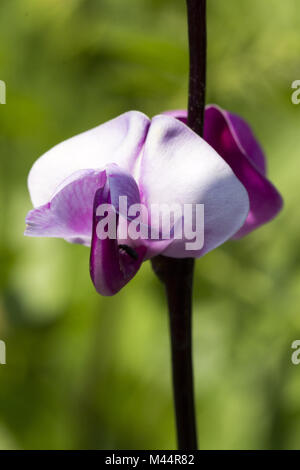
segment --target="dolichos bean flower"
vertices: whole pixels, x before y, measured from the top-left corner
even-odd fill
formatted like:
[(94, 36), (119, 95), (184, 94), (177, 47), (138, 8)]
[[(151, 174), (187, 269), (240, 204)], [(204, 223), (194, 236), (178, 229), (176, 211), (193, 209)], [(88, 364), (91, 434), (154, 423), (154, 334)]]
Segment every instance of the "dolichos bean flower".
[[(160, 254), (174, 258), (200, 257), (233, 237), (238, 238), (274, 217), (281, 207), (282, 201), (277, 191), (266, 178), (264, 156), (249, 127), (242, 119), (215, 106), (207, 106), (205, 114), (204, 140), (186, 126), (186, 112), (176, 111), (156, 116), (151, 120), (144, 114), (134, 111), (128, 112), (93, 129), (60, 143), (37, 160), (30, 171), (28, 181), (29, 191), (34, 207), (27, 215), (25, 235), (63, 238), (70, 242), (83, 244), (91, 247), (90, 256), (90, 271), (93, 282), (98, 292), (103, 295), (114, 295), (136, 274), (143, 261)], [(187, 237), (177, 238), (172, 234), (166, 239), (160, 236), (159, 221), (150, 216), (152, 207), (158, 205), (177, 206), (204, 204), (204, 235), (202, 247), (191, 251), (186, 248)], [(121, 211), (120, 200), (124, 196), (129, 207), (145, 207), (147, 214), (140, 217), (141, 225), (159, 233), (159, 237), (132, 237), (128, 231), (120, 237), (118, 228), (122, 221), (130, 222), (134, 219)], [(107, 207), (106, 214), (112, 217), (116, 224), (115, 236), (99, 237), (98, 228), (104, 217), (100, 207)], [(176, 224), (176, 220), (172, 220), (172, 229)]]

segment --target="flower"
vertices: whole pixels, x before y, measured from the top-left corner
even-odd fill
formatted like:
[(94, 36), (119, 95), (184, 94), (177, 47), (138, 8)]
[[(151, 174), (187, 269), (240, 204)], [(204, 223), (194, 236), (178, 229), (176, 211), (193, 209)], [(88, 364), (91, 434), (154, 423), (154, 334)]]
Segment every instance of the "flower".
[[(205, 107), (204, 128), (204, 139), (208, 143), (216, 150), (229, 165), (235, 174), (245, 187), (248, 193), (250, 205), (250, 209), (247, 217), (243, 225), (235, 234), (233, 238), (237, 239), (242, 237), (274, 218), (282, 208), (283, 202), (281, 196), (277, 190), (267, 178), (266, 161), (263, 150), (258, 142), (255, 138), (250, 126), (239, 116), (222, 109), (215, 105), (209, 105)], [(178, 110), (165, 113), (179, 119), (182, 123), (187, 123), (187, 112), (184, 110)]]
[[(25, 235), (32, 236), (61, 237), (70, 242), (91, 246), (90, 259), (90, 274), (97, 291), (103, 295), (114, 295), (137, 273), (143, 261), (159, 254), (177, 258), (201, 257), (230, 238), (253, 228), (253, 218), (259, 217), (259, 224), (264, 222), (256, 211), (262, 193), (279, 198), (278, 193), (264, 177), (259, 152), (253, 153), (251, 162), (244, 150), (246, 142), (242, 145), (236, 134), (236, 123), (232, 124), (226, 113), (215, 107), (208, 107), (206, 111), (207, 122), (205, 136), (208, 143), (186, 126), (184, 113), (174, 113), (179, 119), (169, 115), (158, 115), (151, 120), (142, 113), (134, 111), (128, 112), (95, 128), (60, 143), (37, 160), (30, 171), (28, 179), (29, 191), (34, 207), (27, 215)], [(205, 204), (204, 245), (193, 252), (186, 249), (186, 238), (135, 239), (131, 237), (98, 237), (97, 227), (104, 217), (97, 210), (105, 204), (109, 205), (108, 216), (114, 216), (118, 227), (122, 220), (130, 221), (130, 217), (122, 212), (120, 205), (120, 196), (127, 198), (129, 206), (143, 204), (147, 209), (156, 204), (178, 205), (191, 204)], [(254, 138), (248, 143), (246, 131), (241, 124), (242, 133), (250, 150), (257, 149)], [(150, 218), (142, 219), (142, 224), (158, 229), (156, 222)], [(253, 197), (255, 183), (258, 187), (259, 197)], [(269, 213), (269, 204), (263, 214)], [(246, 181), (248, 174), (251, 181)], [(237, 161), (244, 159), (247, 163)]]

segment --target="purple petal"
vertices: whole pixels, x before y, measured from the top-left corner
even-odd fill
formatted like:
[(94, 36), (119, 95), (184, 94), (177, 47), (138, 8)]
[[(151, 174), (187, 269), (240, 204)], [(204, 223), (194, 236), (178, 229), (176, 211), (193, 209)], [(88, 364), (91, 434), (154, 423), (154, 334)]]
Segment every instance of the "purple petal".
[[(120, 209), (119, 204), (119, 196), (126, 196), (127, 200), (127, 207), (140, 202), (140, 194), (138, 186), (136, 182), (132, 176), (127, 172), (116, 165), (112, 164), (107, 167), (106, 172), (108, 179), (110, 194), (111, 203), (119, 214)], [(123, 214), (127, 219), (127, 211)]]
[(234, 238), (240, 238), (275, 217), (282, 207), (282, 198), (276, 189), (265, 176), (265, 166), (263, 153), (259, 145), (256, 141), (251, 130), (247, 124), (240, 118), (212, 105), (206, 108), (205, 115), (204, 138), (223, 158), (230, 166), (236, 175), (247, 190), (250, 202), (250, 210), (246, 220), (241, 229), (237, 231)]
[[(238, 141), (244, 152), (247, 156), (262, 174), (266, 176), (266, 160), (263, 151), (255, 137), (250, 127), (242, 118), (235, 114), (224, 111), (232, 127), (232, 132), (235, 133), (236, 140)], [(206, 107), (208, 115), (210, 107)]]
[(204, 204), (205, 218), (205, 237), (203, 249), (194, 252), (185, 249), (186, 240), (174, 240), (164, 252), (165, 255), (175, 257), (198, 257), (213, 249), (225, 241), (238, 231), (244, 222), (249, 210), (249, 203), (247, 193), (243, 186), (228, 165), (211, 147), (184, 124), (171, 116), (161, 115), (155, 117), (152, 121), (146, 141), (140, 170), (139, 183), (143, 201), (149, 209), (152, 204), (200, 204)]
[(70, 241), (90, 245), (92, 229), (93, 203), (95, 193), (99, 188), (104, 186), (106, 179), (106, 171), (84, 170), (75, 173), (68, 178), (57, 191), (51, 201), (29, 212), (26, 218), (27, 227), (25, 233), (26, 236), (45, 237), (55, 237), (64, 238)]
[[(116, 238), (108, 238), (102, 239), (97, 236), (97, 226), (102, 217), (97, 215), (97, 208), (102, 204), (111, 204), (111, 193), (108, 181), (104, 188), (99, 189), (95, 195), (93, 210), (93, 224), (92, 241), (90, 259), (90, 272), (92, 280), (97, 291), (100, 295), (110, 296), (115, 294), (132, 279), (140, 267), (145, 257), (146, 248), (142, 246), (136, 247), (128, 247), (133, 250), (134, 256), (122, 248)], [(118, 215), (112, 205), (109, 210), (115, 214), (116, 220), (118, 220)]]
[(173, 117), (179, 120), (185, 124), (187, 124), (187, 112), (188, 111), (180, 109), (182, 110), (173, 110), (167, 111), (162, 114), (167, 115), (168, 115)]
[(31, 170), (28, 179), (28, 185), (33, 205), (37, 207), (48, 203), (59, 185), (74, 172), (89, 168), (98, 170), (111, 163), (116, 163), (128, 171), (132, 171), (144, 143), (150, 122), (147, 116), (139, 112), (132, 111), (124, 114), (95, 128), (62, 142), (50, 150), (37, 160)]

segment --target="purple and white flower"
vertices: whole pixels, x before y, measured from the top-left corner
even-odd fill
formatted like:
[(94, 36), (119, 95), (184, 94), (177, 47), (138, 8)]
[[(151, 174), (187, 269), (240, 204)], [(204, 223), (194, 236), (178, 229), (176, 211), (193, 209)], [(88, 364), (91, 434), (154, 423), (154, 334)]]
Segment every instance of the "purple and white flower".
[[(143, 261), (160, 254), (176, 258), (193, 257), (198, 258), (230, 239), (242, 236), (274, 217), (282, 206), (281, 196), (266, 177), (265, 160), (262, 152), (249, 127), (242, 119), (215, 106), (207, 106), (205, 113), (204, 140), (196, 134), (186, 125), (186, 111), (176, 111), (156, 116), (151, 120), (144, 114), (134, 111), (128, 112), (106, 123), (63, 142), (53, 148), (37, 160), (31, 169), (28, 180), (29, 190), (34, 207), (26, 217), (26, 235), (64, 238), (70, 242), (83, 244), (91, 247), (90, 258), (90, 269), (91, 277), (98, 292), (103, 295), (114, 295), (137, 273)], [(97, 227), (101, 218), (97, 209), (104, 204), (109, 204), (118, 224), (125, 217), (120, 210), (119, 199), (125, 195), (129, 205), (141, 204), (148, 209), (153, 205), (166, 205), (204, 204), (204, 242), (201, 249), (191, 251), (186, 249), (186, 238), (152, 239), (133, 239), (129, 237), (98, 238)], [(147, 218), (144, 223), (155, 229), (160, 227), (153, 227), (157, 222)]]

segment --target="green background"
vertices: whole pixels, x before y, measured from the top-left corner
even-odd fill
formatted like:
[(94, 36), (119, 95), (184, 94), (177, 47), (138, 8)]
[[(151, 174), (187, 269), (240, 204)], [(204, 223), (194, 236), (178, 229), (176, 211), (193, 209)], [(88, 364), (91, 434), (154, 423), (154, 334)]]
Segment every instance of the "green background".
[[(138, 109), (151, 116), (164, 110), (185, 107), (187, 99), (187, 41), (185, 4), (182, 0), (3, 0), (0, 4), (0, 79), (7, 83), (7, 104), (0, 107), (0, 145), (1, 165), (0, 188), (1, 243), (0, 248), (0, 338), (7, 343), (7, 365), (0, 365), (0, 449), (166, 449), (175, 447), (175, 439), (170, 370), (168, 327), (163, 290), (146, 262), (133, 281), (112, 299), (97, 296), (89, 277), (87, 248), (68, 244), (62, 240), (23, 237), (25, 215), (31, 206), (26, 184), (27, 173), (36, 158), (58, 142), (131, 109)], [(197, 261), (194, 295), (194, 358), (197, 411), (200, 445), (204, 449), (300, 449), (300, 367), (291, 363), (291, 342), (300, 337), (299, 115), (300, 107), (291, 103), (291, 82), (300, 78), (300, 19), (299, 0), (208, 0), (208, 76), (207, 99), (241, 115), (249, 121), (267, 153), (270, 178), (283, 194), (286, 207), (276, 220), (238, 242), (229, 242)]]

